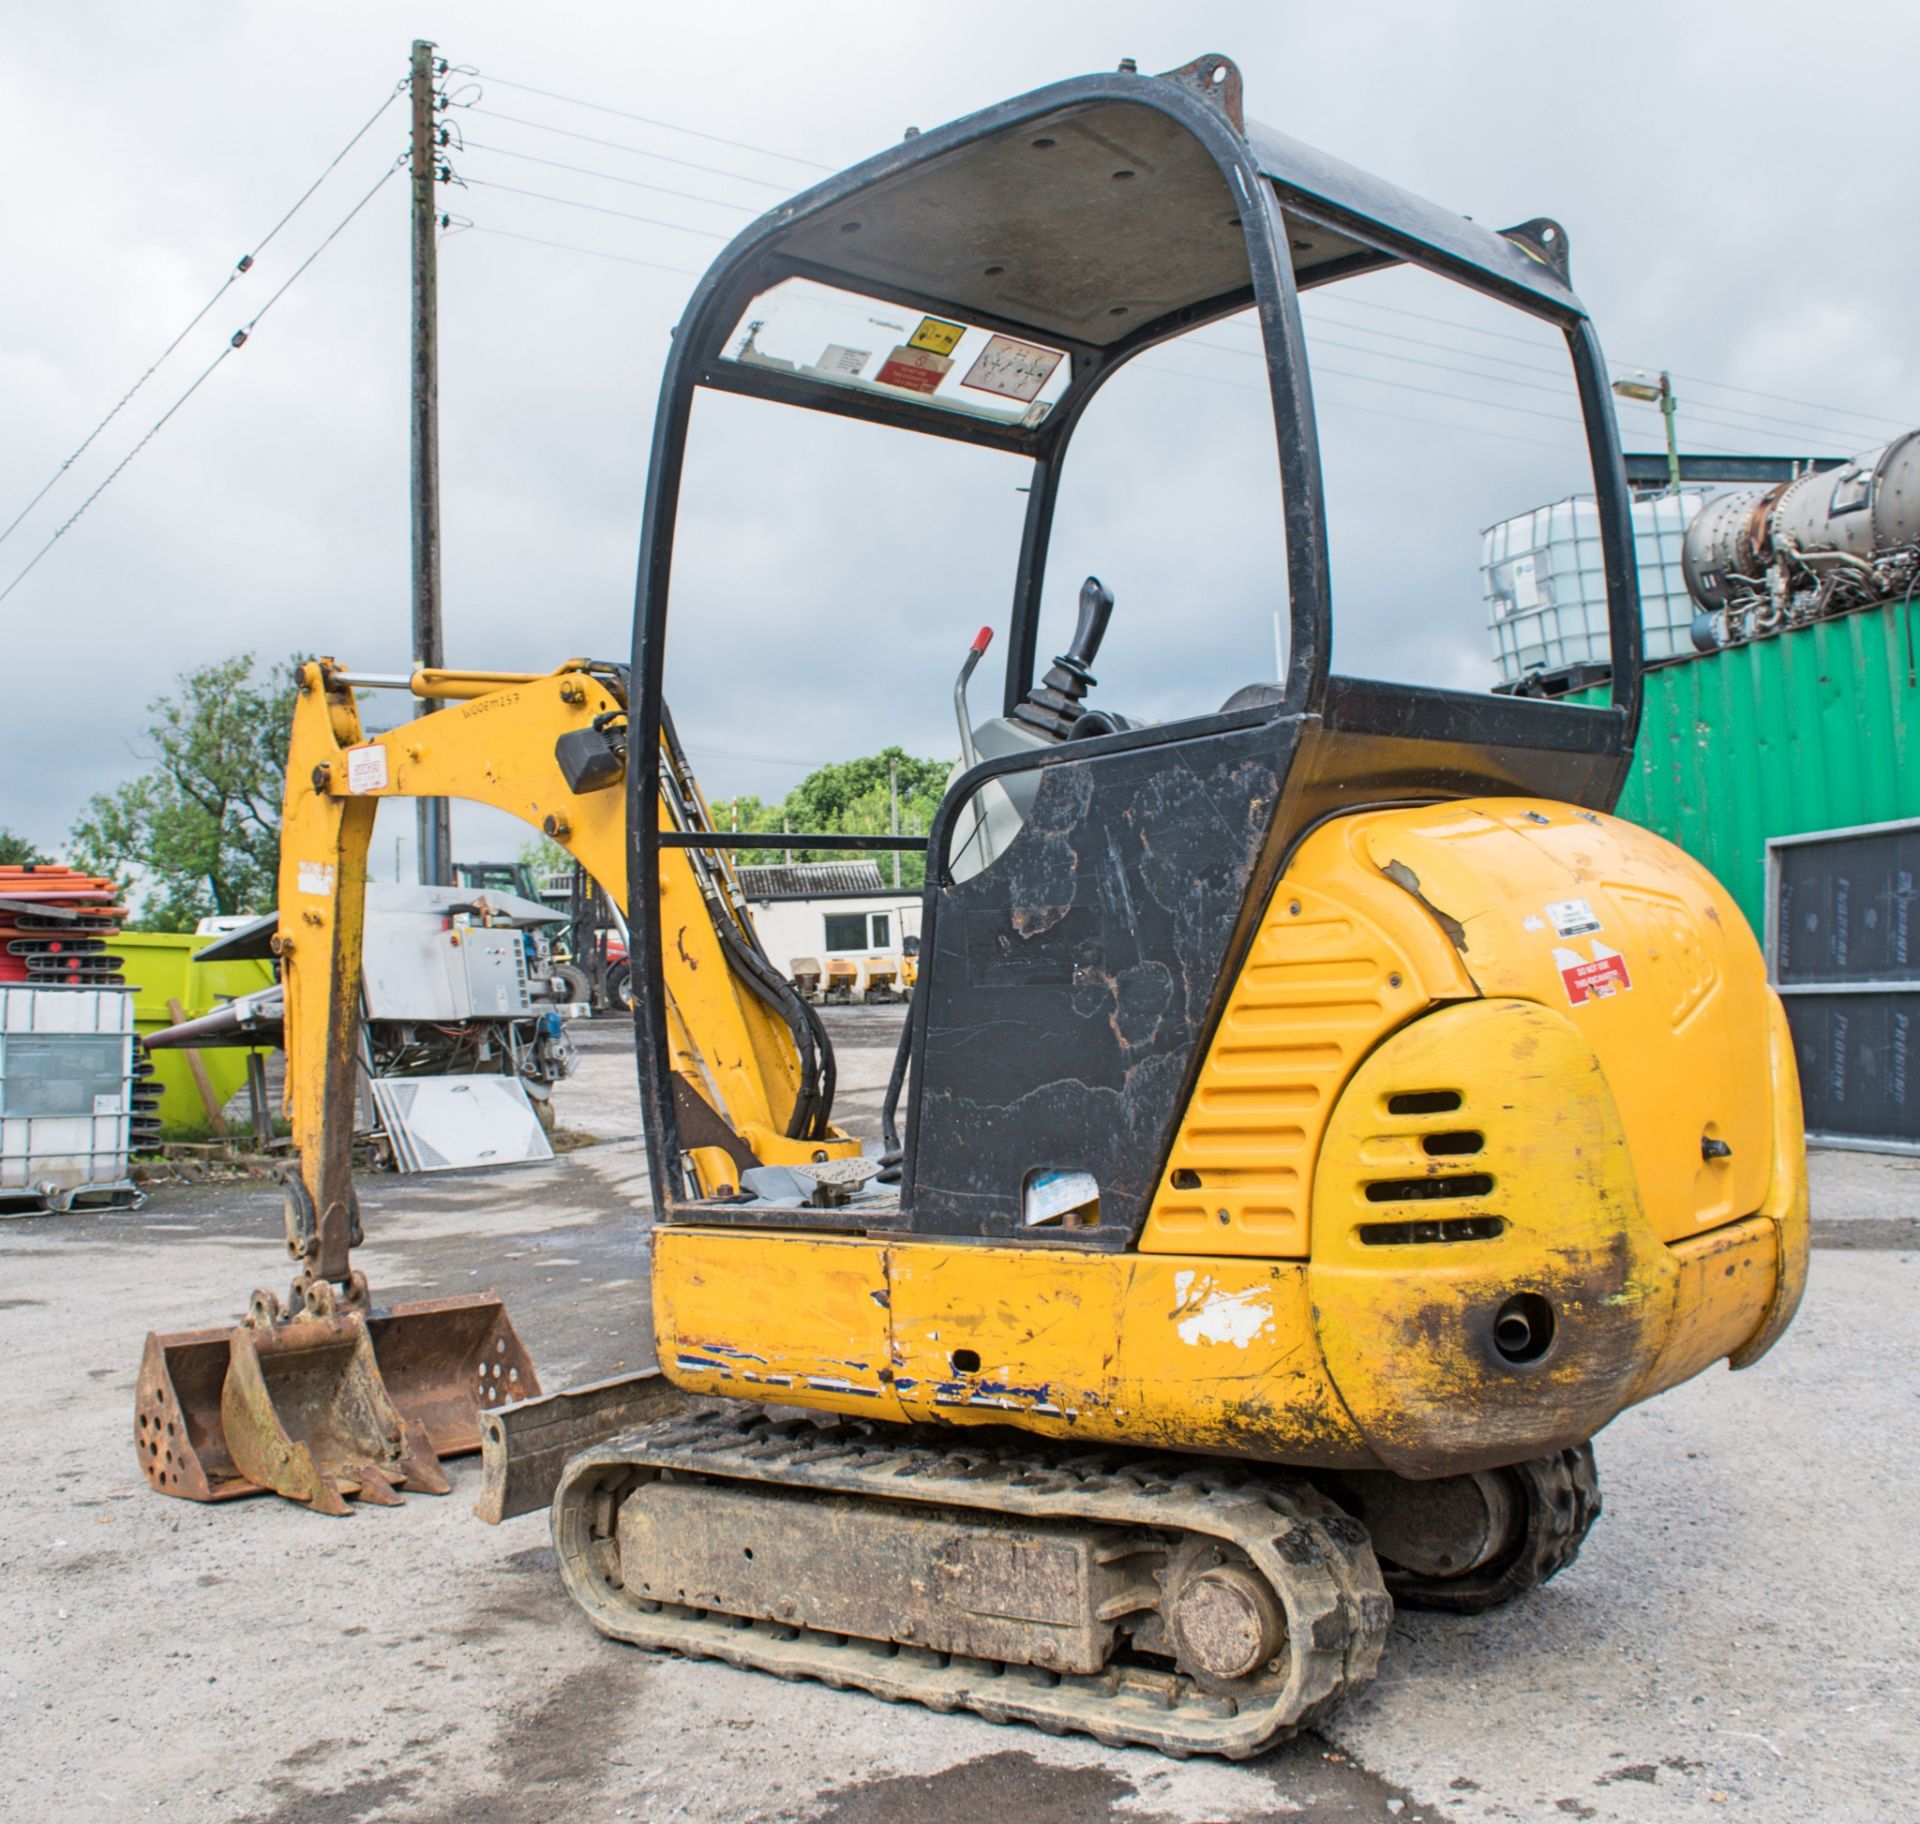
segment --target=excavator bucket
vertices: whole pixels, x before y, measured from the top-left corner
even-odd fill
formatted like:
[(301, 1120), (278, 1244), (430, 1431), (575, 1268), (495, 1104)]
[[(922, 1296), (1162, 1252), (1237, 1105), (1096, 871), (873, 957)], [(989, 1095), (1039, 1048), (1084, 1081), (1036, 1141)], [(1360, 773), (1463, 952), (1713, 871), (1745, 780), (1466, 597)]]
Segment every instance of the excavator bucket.
[(402, 1489), (441, 1494), (450, 1490), (439, 1459), (479, 1450), (479, 1412), (539, 1393), (537, 1376), (500, 1299), (486, 1294), (420, 1301), (366, 1314), (352, 1308), (280, 1318), (258, 1294), (247, 1321), (231, 1329), (148, 1335), (137, 1395), (136, 1444), (143, 1471), (157, 1491), (203, 1502), (273, 1491), (329, 1514), (345, 1514), (349, 1495), (380, 1505), (397, 1504)]

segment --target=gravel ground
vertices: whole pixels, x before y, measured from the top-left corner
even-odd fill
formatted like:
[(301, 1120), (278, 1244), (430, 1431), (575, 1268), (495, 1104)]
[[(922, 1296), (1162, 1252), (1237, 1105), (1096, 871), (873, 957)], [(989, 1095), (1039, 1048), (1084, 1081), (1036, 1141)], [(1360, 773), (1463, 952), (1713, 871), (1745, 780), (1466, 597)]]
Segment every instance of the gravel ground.
[[(1380, 1681), (1323, 1730), (1248, 1766), (1182, 1763), (623, 1649), (598, 1637), (562, 1595), (540, 1515), (489, 1530), (470, 1517), (478, 1465), (456, 1465), (454, 1496), (331, 1522), (264, 1498), (209, 1509), (152, 1495), (133, 1466), (131, 1402), (143, 1333), (230, 1320), (253, 1285), (285, 1283), (276, 1197), (257, 1188), (174, 1187), (136, 1213), (0, 1222), (0, 1382), (11, 1395), (12, 1443), (0, 1456), (0, 1817), (25, 1823), (143, 1816), (297, 1824), (393, 1819), (490, 1824), (630, 1818), (912, 1824), (1310, 1820), (1910, 1820), (1920, 1811), (1920, 1586), (1911, 1515), (1920, 1508), (1920, 1161), (1823, 1152), (1814, 1161), (1818, 1253), (1802, 1319), (1766, 1363), (1740, 1376), (1717, 1370), (1616, 1422), (1598, 1443), (1608, 1512), (1577, 1566), (1513, 1610), (1473, 1621), (1407, 1614), (1396, 1621)], [(367, 1269), (382, 1297), (497, 1286), (551, 1386), (649, 1360), (643, 1168), (626, 1034), (604, 1022), (584, 1030), (581, 1071), (561, 1092), (561, 1119), (603, 1141), (541, 1166), (366, 1185)], [(873, 1132), (896, 1016), (864, 1009), (833, 1014), (852, 1120)]]

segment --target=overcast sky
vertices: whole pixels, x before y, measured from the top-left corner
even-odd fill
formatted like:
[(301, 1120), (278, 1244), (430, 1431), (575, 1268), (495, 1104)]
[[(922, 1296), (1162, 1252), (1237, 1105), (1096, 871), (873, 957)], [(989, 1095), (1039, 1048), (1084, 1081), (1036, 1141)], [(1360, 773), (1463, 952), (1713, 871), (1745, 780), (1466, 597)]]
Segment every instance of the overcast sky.
[[(447, 654), (462, 666), (539, 669), (570, 655), (625, 656), (650, 420), (668, 333), (697, 273), (753, 212), (900, 137), (1048, 81), (1134, 59), (1147, 71), (1220, 50), (1242, 65), (1248, 114), (1491, 225), (1551, 214), (1570, 230), (1574, 278), (1612, 359), (1674, 368), (1688, 446), (1843, 454), (1920, 420), (1920, 224), (1907, 139), (1920, 10), (1886, 4), (1813, 32), (1804, 6), (1444, 4), (977, 4), (965, 7), (432, 4), (12, 4), (0, 76), (8, 283), (0, 294), (0, 525), (22, 506), (375, 108), (423, 34), (463, 67), (453, 212), (473, 225), (441, 250)], [(408, 657), (406, 197), (392, 180), (1, 607), (0, 821), (56, 849), (88, 796), (136, 770), (146, 704), (183, 668), (237, 651), (331, 653), (363, 669), (402, 670)], [(779, 793), (809, 766), (897, 740), (923, 754), (952, 754), (949, 682), (975, 627), (1004, 624), (1026, 475), (1017, 460), (749, 402), (710, 400), (695, 420), (669, 689), (711, 796)], [(1478, 572), (1481, 528), (1580, 485), (1552, 338), (1417, 274), (1310, 301), (1335, 546), (1337, 665), (1476, 687), (1492, 680)], [(1067, 470), (1044, 642), (1064, 642), (1080, 575), (1098, 569), (1119, 596), (1100, 700), (1139, 716), (1196, 713), (1273, 670), (1279, 510), (1270, 433), (1245, 330), (1222, 325), (1124, 375), (1088, 417)], [(0, 589), (357, 201), (406, 143), (396, 104), (0, 550)], [(505, 819), (456, 822), (458, 851), (517, 849)], [(1658, 416), (1625, 407), (1628, 448), (1657, 447)], [(399, 818), (383, 817), (374, 869), (390, 875)]]

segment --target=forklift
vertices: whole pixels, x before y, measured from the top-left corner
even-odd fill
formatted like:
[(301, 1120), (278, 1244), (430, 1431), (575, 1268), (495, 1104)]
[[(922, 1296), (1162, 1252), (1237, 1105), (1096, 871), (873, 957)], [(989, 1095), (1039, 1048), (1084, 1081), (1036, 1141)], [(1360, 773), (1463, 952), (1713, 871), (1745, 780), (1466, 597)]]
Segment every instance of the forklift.
[[(1524, 1594), (1571, 1563), (1601, 1508), (1590, 1440), (1620, 1412), (1720, 1362), (1755, 1363), (1791, 1322), (1807, 1273), (1806, 1169), (1792, 1047), (1757, 946), (1725, 889), (1671, 844), (1612, 817), (1640, 718), (1641, 636), (1628, 499), (1598, 338), (1570, 283), (1566, 232), (1546, 219), (1495, 232), (1245, 120), (1239, 69), (1215, 54), (1157, 77), (1123, 69), (1059, 82), (910, 138), (763, 215), (723, 251), (692, 293), (668, 354), (654, 431), (631, 656), (524, 674), (360, 674), (326, 659), (303, 666), (289, 769), (280, 902), (299, 1181), (289, 1194), (297, 1298), (260, 1304), (233, 1357), (269, 1362), (225, 1401), (237, 1479), (259, 1488), (300, 1452), (334, 1497), (443, 1486), (431, 1431), (484, 1437), (488, 1518), (548, 1505), (563, 1578), (596, 1627), (614, 1640), (1176, 1754), (1255, 1755), (1373, 1677), (1396, 1602), (1472, 1614)], [(925, 839), (793, 835), (796, 847), (925, 848), (920, 973), (875, 1144), (835, 1125), (832, 1047), (816, 1016), (759, 950), (729, 855), (766, 839), (714, 827), (662, 699), (688, 421), (702, 393), (730, 393), (892, 429), (1014, 453), (1031, 465), (997, 714), (962, 722), (964, 761)], [(414, 1419), (418, 1358), (347, 1259), (358, 1228), (338, 1109), (368, 834), (383, 796), (477, 797), (539, 826), (627, 904), (648, 1163), (656, 1372), (542, 1397), (505, 1318), (446, 1356), (445, 1409)], [(1301, 294), (1404, 263), (1560, 331), (1575, 373), (1595, 482), (1610, 615), (1611, 703), (1596, 707), (1332, 675), (1332, 576)], [(1090, 577), (1069, 648), (1040, 669), (1040, 606), (1060, 477), (1088, 402), (1133, 359), (1188, 331), (1252, 311), (1263, 351), (1286, 533), (1286, 664), (1200, 716), (1149, 723), (1094, 698), (1096, 654), (1127, 613)], [(351, 1343), (362, 1392), (401, 1375), (378, 1422), (354, 1432), (348, 1399), (276, 1402), (272, 1373), (314, 1324)], [(920, 324), (888, 352), (821, 342), (820, 296)], [(355, 692), (384, 683), (464, 708), (368, 737)]]

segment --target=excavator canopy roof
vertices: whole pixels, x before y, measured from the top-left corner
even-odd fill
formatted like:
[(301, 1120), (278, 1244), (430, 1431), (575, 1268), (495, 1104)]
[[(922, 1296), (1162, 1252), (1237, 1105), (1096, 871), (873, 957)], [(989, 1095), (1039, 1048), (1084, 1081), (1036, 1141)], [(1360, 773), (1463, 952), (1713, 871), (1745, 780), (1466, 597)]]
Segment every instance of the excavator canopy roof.
[[(704, 383), (946, 430), (1030, 443), (1063, 395), (1142, 347), (1255, 302), (1252, 251), (1272, 235), (1302, 289), (1411, 259), (1564, 325), (1584, 315), (1567, 279), (1565, 231), (1543, 219), (1499, 234), (1241, 116), (1239, 71), (1216, 55), (1159, 78), (1122, 74), (1059, 83), (906, 141), (814, 187), (756, 221), (723, 253), (707, 279), (739, 307), (711, 319), (726, 326)], [(865, 309), (882, 302), (955, 320), (943, 330), (882, 321)], [(886, 347), (894, 330), (913, 353), (896, 361)], [(984, 367), (984, 334), (998, 341)]]

